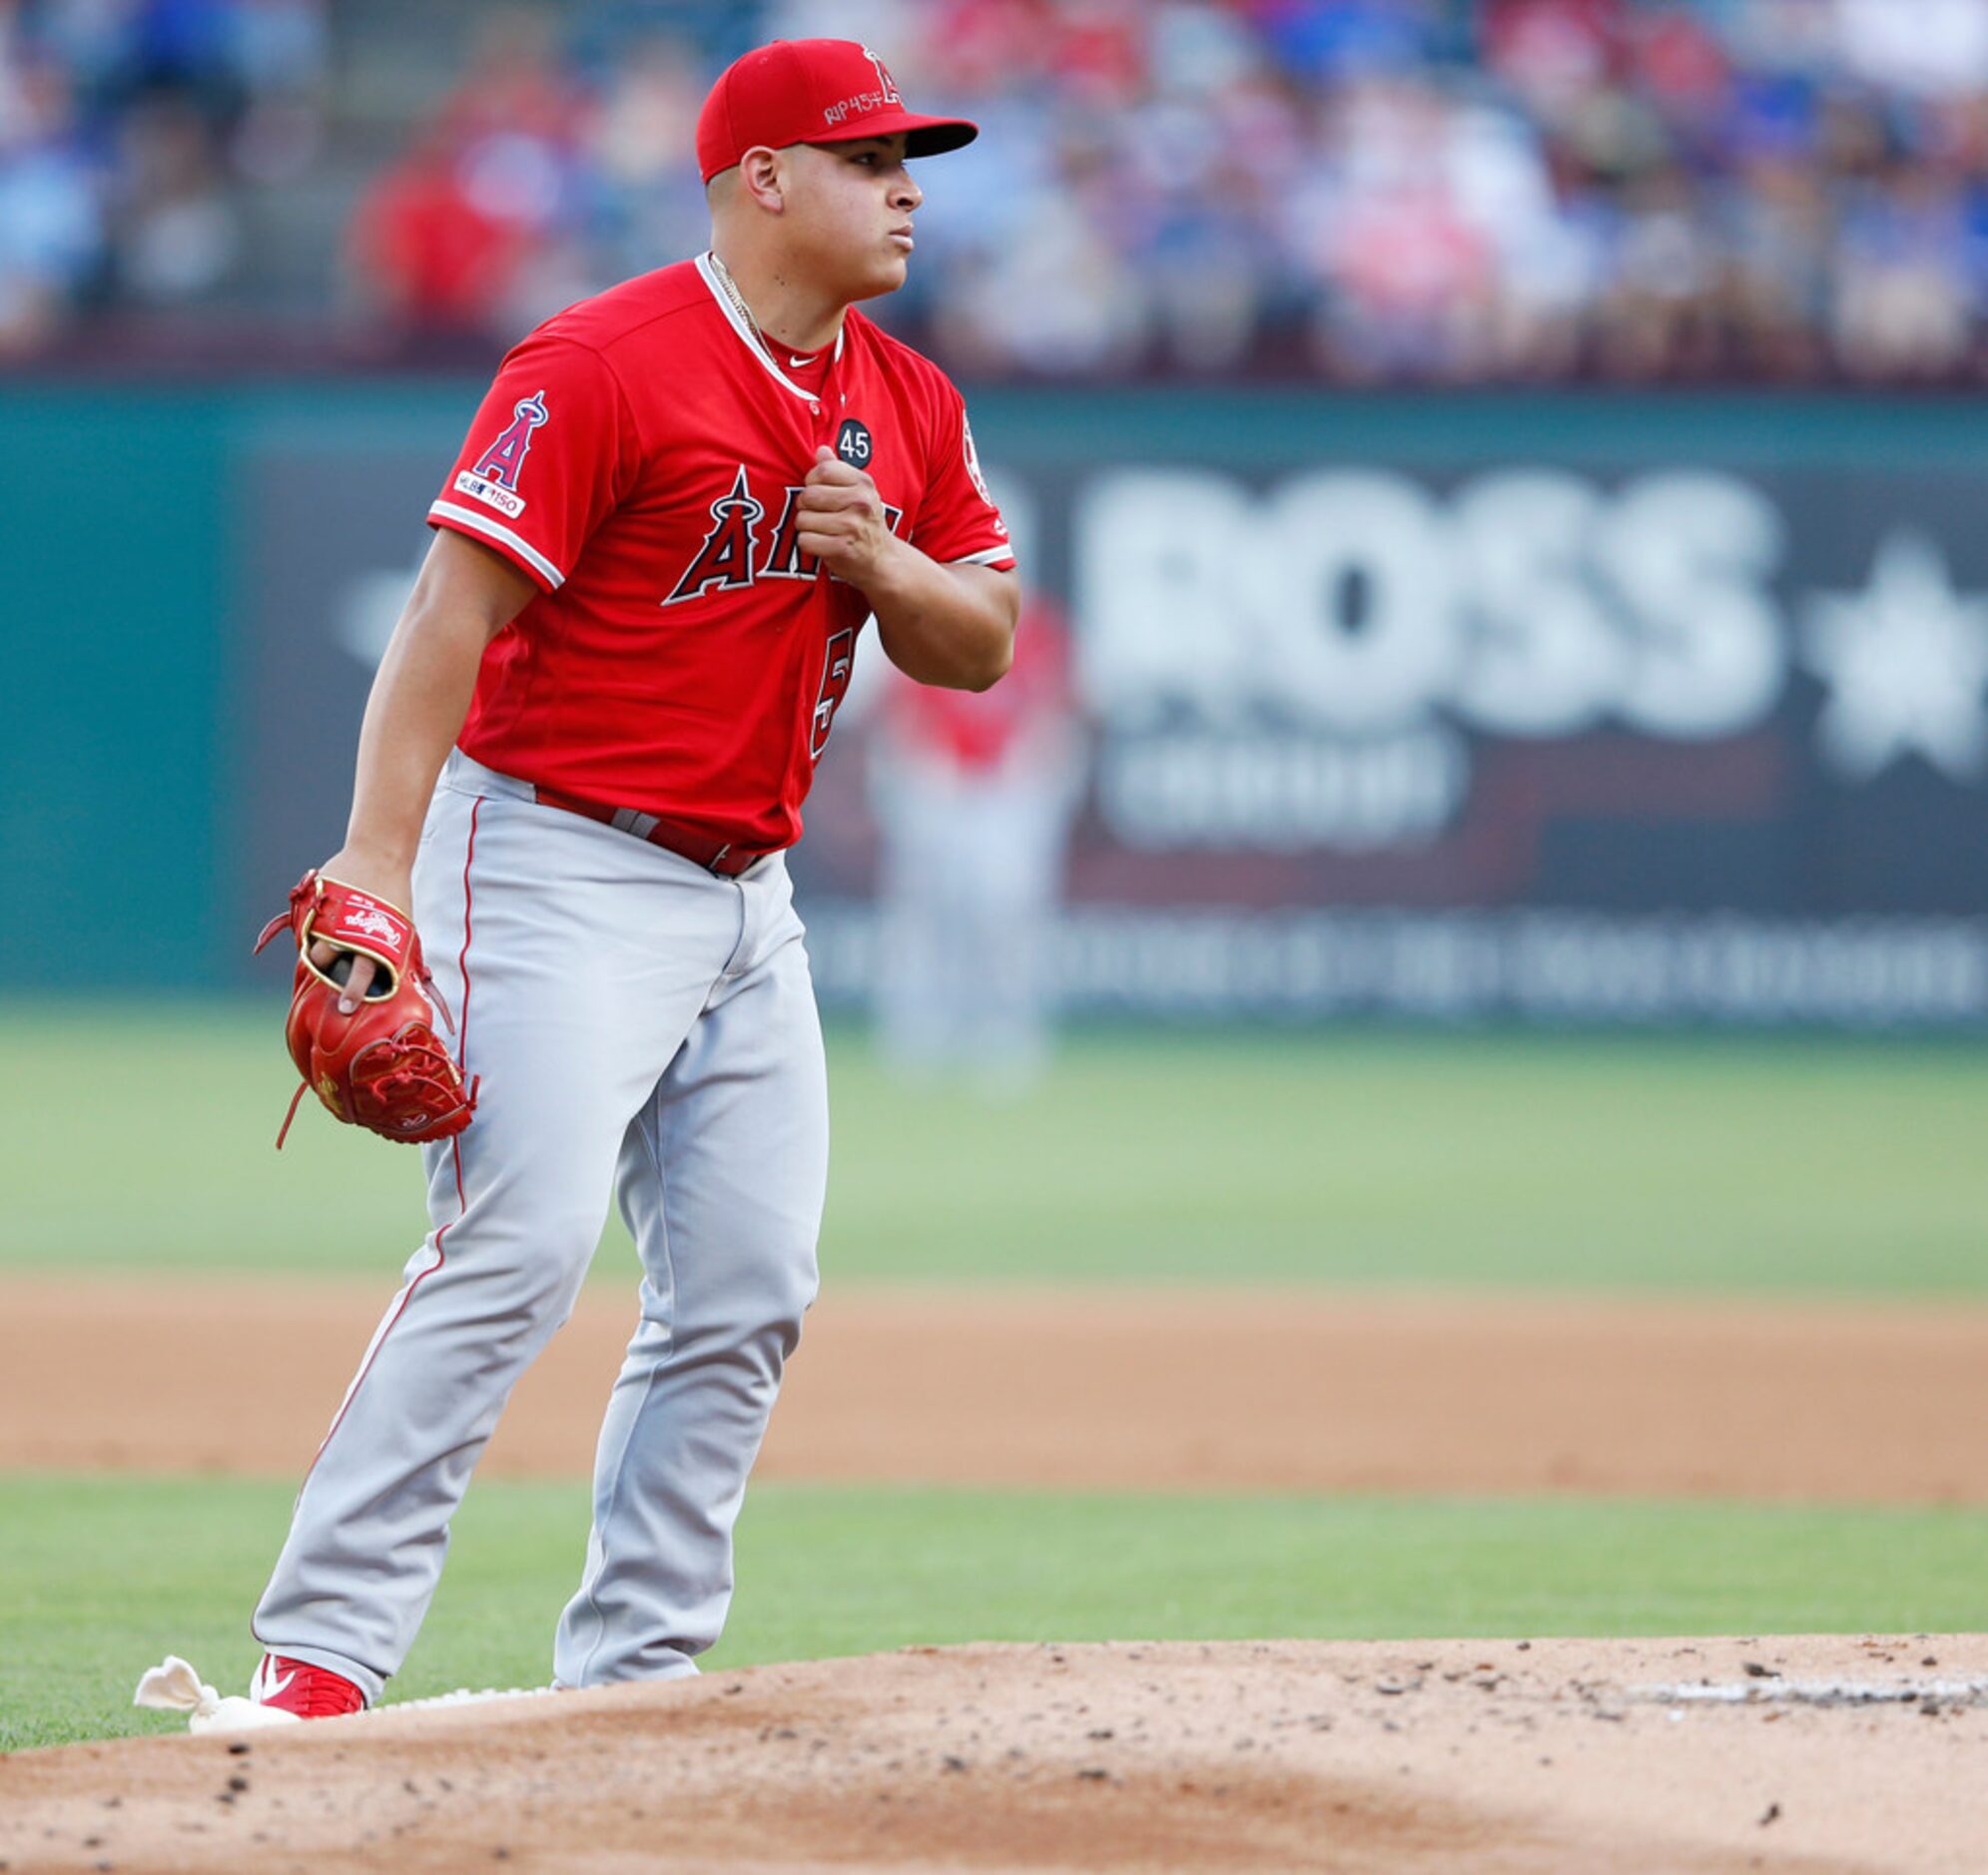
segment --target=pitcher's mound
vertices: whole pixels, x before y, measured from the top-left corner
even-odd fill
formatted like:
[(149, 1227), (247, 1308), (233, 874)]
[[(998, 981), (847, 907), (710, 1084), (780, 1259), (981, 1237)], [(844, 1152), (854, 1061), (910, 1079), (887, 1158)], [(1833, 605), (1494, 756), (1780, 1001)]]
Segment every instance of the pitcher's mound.
[(0, 1867), (43, 1869), (1289, 1869), (1425, 1871), (1974, 1870), (1988, 1852), (1988, 1638), (1851, 1639), (976, 1646), (770, 1667), (686, 1681), (365, 1716), (227, 1737), (163, 1738), (79, 1746), (0, 1759)]

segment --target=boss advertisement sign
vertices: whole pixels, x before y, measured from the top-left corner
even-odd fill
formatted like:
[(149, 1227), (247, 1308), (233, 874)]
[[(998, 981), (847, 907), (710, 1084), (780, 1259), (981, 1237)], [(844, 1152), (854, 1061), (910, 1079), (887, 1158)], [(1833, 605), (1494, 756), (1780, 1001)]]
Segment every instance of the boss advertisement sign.
[[(1438, 840), (1470, 819), (1483, 744), (1566, 745), (1605, 731), (1667, 751), (1711, 753), (1778, 723), (1794, 767), (1851, 788), (1900, 768), (1947, 785), (1932, 802), (1980, 782), (1988, 749), (1988, 594), (1962, 590), (1944, 542), (1922, 509), (1855, 530), (1860, 540), (1803, 539), (1802, 520), (1824, 523), (1832, 505), (1711, 471), (1665, 471), (1609, 483), (1547, 468), (1486, 473), (1440, 492), (1399, 473), (1325, 469), (1255, 492), (1222, 474), (1137, 470), (1096, 476), (1076, 509), (1074, 561), (1086, 693), (1104, 728), (1098, 803), (1111, 834), (1135, 847), (1398, 853)], [(1644, 806), (1655, 816), (1718, 813), (1689, 754), (1675, 766), (1691, 800), (1668, 800), (1654, 782)], [(1595, 780), (1631, 752), (1612, 744)], [(1637, 817), (1635, 798), (1615, 802), (1616, 815)]]
[[(1971, 1025), (1988, 1013), (1988, 554), (1978, 527), (1988, 474), (1740, 469), (1679, 463), (1629, 470), (1514, 462), (1461, 472), (1335, 462), (1270, 474), (1178, 463), (1112, 464), (1006, 480), (1036, 576), (1066, 602), (1089, 761), (1070, 822), (1059, 975), (1078, 1003), (1208, 1013), (1380, 1012), (1589, 1021)], [(869, 968), (863, 854), (833, 836), (809, 857), (840, 984), (853, 993)]]
[[(1854, 429), (1790, 462), (1738, 413), (1690, 450), (1609, 445), (1597, 422), (1571, 418), (1564, 449), (1473, 446), (1467, 463), (1426, 450), (1333, 448), (1336, 405), (1287, 414), (1274, 440), (1242, 420), (1166, 424), (1163, 397), (1115, 432), (1063, 399), (976, 399), (988, 471), (1027, 570), (1031, 629), (1067, 643), (1060, 684), (1013, 679), (948, 717), (936, 742), (954, 769), (906, 766), (877, 645), (867, 634), (821, 763), (795, 871), (821, 985), (830, 1000), (862, 996), (879, 966), (876, 896), (894, 864), (893, 800), (963, 791), (936, 850), (965, 869), (1022, 864), (988, 828), (1027, 828), (1061, 884), (1053, 971), (1075, 1005), (1195, 1015), (1393, 1013), (1448, 1019), (1976, 1027), (1988, 1018), (1988, 450), (1858, 449)], [(335, 835), (359, 701), (422, 544), (418, 518), (456, 436), (444, 423), (431, 446), (365, 432), (273, 434), (252, 465), (250, 599), (262, 722), (288, 726), (255, 760), (264, 776), (245, 846), (259, 880), (292, 876)], [(992, 774), (1040, 786), (971, 799)], [(307, 750), (293, 726), (338, 722)], [(852, 428), (837, 444), (854, 461), (869, 441)]]

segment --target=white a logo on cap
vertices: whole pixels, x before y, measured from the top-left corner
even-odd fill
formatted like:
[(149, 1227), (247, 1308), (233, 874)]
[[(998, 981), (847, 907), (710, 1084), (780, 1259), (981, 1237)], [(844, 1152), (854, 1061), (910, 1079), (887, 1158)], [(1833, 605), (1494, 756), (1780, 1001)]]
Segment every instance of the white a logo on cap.
[(883, 103), (902, 105), (902, 98), (894, 80), (878, 54), (864, 44), (862, 51), (876, 69), (879, 78)]

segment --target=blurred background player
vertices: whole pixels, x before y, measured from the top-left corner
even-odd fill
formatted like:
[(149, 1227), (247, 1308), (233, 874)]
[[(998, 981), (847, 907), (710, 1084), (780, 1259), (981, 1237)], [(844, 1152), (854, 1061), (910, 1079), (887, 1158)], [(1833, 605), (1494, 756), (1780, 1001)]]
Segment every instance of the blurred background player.
[(1058, 607), (1041, 595), (1024, 596), (1012, 667), (1000, 684), (988, 693), (950, 692), (891, 678), (871, 744), (871, 801), (880, 827), (879, 941), (875, 1001), (878, 1041), (888, 1063), (911, 1077), (958, 1072), (992, 1090), (1021, 1092), (1047, 1063), (1053, 1007), (1052, 948), (1061, 902), (1070, 822), (1082, 794), (1082, 739), (1072, 694), (1067, 638)]

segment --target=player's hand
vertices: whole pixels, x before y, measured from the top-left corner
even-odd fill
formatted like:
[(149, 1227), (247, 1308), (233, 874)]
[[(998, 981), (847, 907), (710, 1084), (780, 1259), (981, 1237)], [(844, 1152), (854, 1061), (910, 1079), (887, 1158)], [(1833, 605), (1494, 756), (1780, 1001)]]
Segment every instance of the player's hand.
[(830, 573), (863, 590), (882, 569), (889, 555), (900, 544), (892, 534), (877, 487), (869, 474), (840, 459), (830, 447), (819, 447), (796, 504), (797, 540), (803, 551), (818, 558)]
[[(410, 907), (412, 902), (410, 871), (389, 865), (348, 846), (325, 861), (318, 871), (323, 875), (369, 894), (395, 907)], [(366, 994), (379, 967), (374, 958), (318, 940), (310, 948), (311, 962), (338, 980), (335, 964), (340, 957), (348, 961), (349, 975), (343, 978), (338, 1008), (342, 1014), (355, 1011)]]

